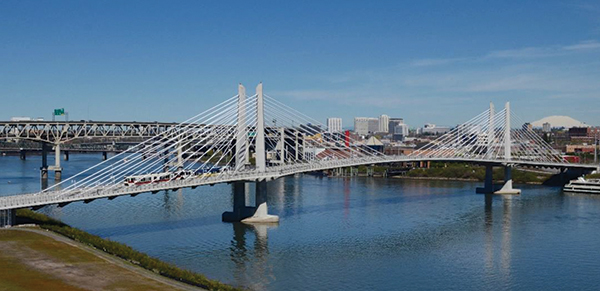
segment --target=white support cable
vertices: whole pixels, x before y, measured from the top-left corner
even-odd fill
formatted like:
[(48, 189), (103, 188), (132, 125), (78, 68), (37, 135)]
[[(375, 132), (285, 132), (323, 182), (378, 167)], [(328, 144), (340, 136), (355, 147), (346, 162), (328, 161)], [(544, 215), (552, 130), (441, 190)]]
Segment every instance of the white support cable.
[[(155, 155), (160, 157), (165, 148), (161, 148), (163, 147), (165, 143), (171, 142), (178, 137), (185, 133), (182, 133), (169, 140), (164, 141), (159, 144), (152, 147), (152, 149), (160, 148), (154, 155), (148, 158), (150, 161)], [(186, 133), (190, 131), (198, 130), (198, 126), (194, 125), (195, 126), (189, 127), (194, 124), (189, 123), (183, 128), (187, 128)], [(92, 181), (91, 183), (97, 186), (101, 186), (103, 181)], [(213, 126), (209, 122), (201, 127), (202, 130)], [(98, 175), (102, 172), (97, 172), (91, 177), (102, 179), (102, 176)], [(133, 165), (129, 164), (130, 167), (126, 169), (130, 169), (140, 164), (139, 162)], [(219, 109), (224, 106), (216, 106), (212, 109)], [(99, 187), (92, 187), (87, 190), (91, 191)], [(78, 187), (85, 187), (85, 185), (79, 184)], [(205, 121), (209, 121), (213, 119), (210, 118)], [(208, 110), (204, 112), (211, 112), (211, 110)], [(203, 118), (198, 120), (204, 120), (204, 116)], [(111, 169), (107, 167), (108, 170), (112, 170)], [(224, 102), (219, 105), (225, 104)], [(63, 194), (68, 194), (67, 192)], [(236, 97), (233, 97), (232, 100)], [(144, 163), (143, 160), (141, 163)], [(123, 166), (125, 165), (121, 165), (121, 167)], [(109, 178), (110, 180), (110, 175)]]
[[(155, 154), (157, 155), (153, 162), (150, 163), (141, 168), (139, 168), (133, 173), (129, 172), (129, 176), (156, 171), (161, 171), (164, 165), (163, 160), (163, 156), (160, 151)], [(220, 116), (224, 112), (228, 112), (219, 119), (212, 122), (218, 125), (211, 125), (211, 132), (218, 131), (222, 128), (226, 129), (231, 128), (230, 121), (232, 114), (228, 113), (232, 110), (224, 111), (219, 114)], [(181, 146), (186, 146), (190, 144), (193, 140), (189, 140), (182, 145), (174, 143), (168, 147)], [(207, 139), (211, 137), (211, 135), (206, 135), (203, 139), (196, 141), (196, 145)], [(167, 165), (172, 163), (176, 158), (167, 158)], [(182, 152), (182, 154), (186, 154), (192, 147)], [(162, 166), (159, 168), (152, 168), (156, 165)], [(163, 165), (160, 165), (161, 162)], [(165, 149), (168, 150), (169, 148)]]
[[(249, 133), (251, 128), (256, 124), (257, 118), (256, 114), (254, 112), (254, 115), (249, 115), (251, 116), (246, 115), (246, 124), (244, 132), (241, 134), (246, 137)], [(257, 100), (250, 100), (256, 96), (256, 95), (246, 100), (248, 100), (247, 104), (253, 105), (252, 104)], [(219, 160), (216, 164), (212, 164), (212, 165), (208, 170), (209, 172), (214, 169), (214, 167), (220, 162), (220, 158)], [(211, 160), (219, 149), (215, 151), (213, 148), (213, 155), (207, 160), (209, 161)], [(230, 151), (230, 148), (232, 148), (236, 145), (232, 143), (225, 151)], [(233, 159), (232, 159), (224, 166), (229, 166)], [(202, 158), (208, 151), (206, 151), (203, 155), (198, 158), (197, 160)], [(233, 156), (237, 156), (237, 149), (233, 154)], [(237, 132), (236, 133), (235, 130), (233, 134), (237, 136)], [(222, 172), (217, 175), (217, 176), (221, 176)], [(250, 117), (250, 121), (249, 123), (247, 122)], [(206, 163), (201, 166), (204, 167)], [(206, 174), (202, 176), (209, 176)], [(243, 149), (239, 149), (241, 150), (245, 150), (245, 148)], [(185, 179), (192, 178), (190, 177), (189, 177)], [(248, 113), (247, 111), (246, 114)]]
[(485, 117), (487, 111), (486, 111), (468, 121), (467, 122), (457, 126), (449, 132), (434, 140), (428, 144), (412, 153), (409, 155), (417, 155), (422, 153), (426, 151), (429, 151), (441, 145), (446, 146), (456, 139), (456, 136), (459, 131), (461, 126), (464, 124), (469, 124)]
[[(372, 150), (371, 151), (367, 151), (363, 148), (358, 147), (360, 148), (356, 149), (350, 146), (346, 146), (344, 145), (345, 148), (350, 150), (351, 151), (361, 155), (365, 154), (375, 156), (373, 155), (378, 155), (379, 153)], [(321, 134), (323, 137), (323, 132), (319, 132), (315, 130), (307, 125), (306, 127), (301, 129), (302, 130), (307, 131), (313, 134), (314, 135)], [(285, 116), (280, 113), (273, 113), (274, 115), (279, 117), (281, 118), (285, 118)], [(324, 143), (318, 143), (317, 141), (313, 140), (316, 143), (324, 147), (328, 146)], [(300, 125), (301, 124), (306, 121), (300, 121)], [(345, 141), (338, 141), (341, 143), (345, 143)], [(278, 111), (274, 109), (273, 111), (277, 112)], [(267, 105), (268, 108), (271, 105)]]
[[(327, 128), (325, 125), (318, 121), (290, 107), (267, 95), (266, 94), (267, 100), (272, 101), (274, 105), (278, 105), (280, 107), (277, 109), (281, 109), (293, 115), (305, 118), (305, 120), (309, 120), (311, 124), (315, 124)], [(372, 149), (371, 154), (377, 155), (380, 155), (380, 153), (373, 150)], [(358, 142), (352, 138), (349, 139), (353, 140), (356, 144)]]
[(410, 154), (412, 155), (426, 152), (428, 156), (439, 156), (437, 155), (446, 156), (454, 156), (456, 153), (456, 148), (460, 149), (462, 147), (456, 145), (460, 145), (460, 140), (462, 137), (462, 131), (466, 126), (470, 127), (471, 124), (477, 124), (481, 120), (488, 118), (489, 109), (475, 117), (465, 123), (461, 124), (457, 126), (449, 132), (443, 135), (427, 145), (416, 151)]
[[(545, 154), (548, 161), (569, 163), (565, 161), (564, 162), (562, 157), (545, 141), (538, 135), (530, 131), (526, 131), (525, 134), (534, 141), (533, 144), (537, 146), (542, 153)], [(513, 113), (511, 117), (517, 120), (521, 123), (524, 123), (517, 115)]]
[[(176, 143), (173, 143), (173, 141), (181, 136), (181, 134), (177, 136), (165, 141), (161, 144), (154, 147), (155, 153), (150, 156), (145, 160), (139, 161), (127, 168), (122, 170), (123, 173), (128, 172), (131, 174), (131, 171), (134, 171), (134, 174), (138, 174), (142, 171), (146, 170), (150, 167), (163, 161), (165, 155), (169, 153), (169, 150), (177, 145)], [(214, 128), (216, 125), (208, 124), (203, 127), (203, 129), (207, 127)], [(141, 171), (139, 170), (136, 173), (134, 168), (139, 166), (143, 167)], [(188, 140), (183, 146), (186, 146), (192, 140)], [(157, 159), (149, 164), (148, 165), (147, 161), (151, 161), (155, 158)], [(211, 118), (206, 121), (210, 121), (213, 119)], [(168, 143), (169, 145), (165, 147)]]
[[(73, 176), (66, 180), (62, 182), (57, 184), (50, 188), (48, 190), (70, 180), (73, 181), (77, 177), (85, 173), (90, 170), (100, 166), (104, 164), (107, 164), (112, 161), (113, 163), (119, 157), (131, 152), (131, 148), (126, 151), (120, 154), (114, 156), (109, 159), (94, 166)], [(207, 110), (202, 113), (195, 116), (181, 123), (182, 124), (186, 124), (186, 128), (194, 124), (189, 122), (198, 119), (198, 115), (199, 116), (207, 112), (211, 112), (213, 110), (223, 106), (232, 100), (234, 100), (235, 96)], [(91, 179), (106, 171), (110, 171), (113, 166), (112, 164), (91, 175), (78, 182), (79, 185), (82, 185), (84, 181)], [(160, 140), (162, 137), (158, 136), (150, 140)], [(173, 127), (170, 131), (171, 132), (179, 128)], [(62, 190), (63, 191), (67, 190), (73, 186), (70, 186)], [(139, 145), (143, 145), (145, 143), (141, 143), (135, 147), (136, 149)]]
[[(206, 150), (202, 155), (195, 159), (192, 163), (185, 167), (183, 168), (187, 170), (193, 168), (194, 164), (196, 164), (211, 150)], [(220, 142), (223, 138), (229, 138), (231, 134), (228, 135), (224, 137), (221, 133), (217, 133), (213, 135), (219, 137), (216, 141)], [(194, 151), (191, 155), (192, 156), (198, 153), (202, 148), (197, 149), (199, 150)], [(235, 125), (228, 127), (224, 129), (230, 130), (237, 126)], [(202, 140), (193, 145), (192, 148), (198, 146), (202, 141)], [(205, 163), (201, 164), (201, 168), (205, 168)], [(252, 101), (250, 99), (246, 99), (247, 103)], [(213, 137), (213, 144), (215, 140)], [(212, 159), (212, 157), (208, 159)]]

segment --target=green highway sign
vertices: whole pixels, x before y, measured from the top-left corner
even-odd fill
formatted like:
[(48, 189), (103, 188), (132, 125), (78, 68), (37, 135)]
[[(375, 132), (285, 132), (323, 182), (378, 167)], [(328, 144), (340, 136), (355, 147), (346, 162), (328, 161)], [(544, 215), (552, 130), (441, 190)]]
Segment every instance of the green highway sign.
[(60, 116), (65, 115), (65, 113), (64, 108), (59, 108), (61, 109), (54, 109), (54, 115), (56, 116)]

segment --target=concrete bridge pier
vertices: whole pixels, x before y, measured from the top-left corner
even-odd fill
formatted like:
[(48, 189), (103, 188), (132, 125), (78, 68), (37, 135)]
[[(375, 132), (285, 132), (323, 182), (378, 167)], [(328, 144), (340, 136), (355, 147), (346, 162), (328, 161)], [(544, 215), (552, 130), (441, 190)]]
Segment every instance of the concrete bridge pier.
[(21, 148), (20, 151), (20, 160), (24, 160), (22, 161), (26, 160), (26, 150), (25, 150)]
[(9, 209), (5, 210), (0, 210), (0, 227), (8, 227), (12, 226), (16, 224), (16, 210), (14, 209)]
[(227, 222), (261, 223), (276, 223), (280, 220), (278, 216), (268, 214), (267, 197), (267, 182), (263, 180), (256, 183), (255, 202), (256, 206), (245, 206), (246, 182), (237, 182), (233, 183), (233, 211), (229, 212), (224, 212), (222, 215), (222, 221)]
[(60, 180), (62, 175), (62, 169), (60, 163), (60, 155), (61, 157), (60, 150), (60, 144), (58, 143), (56, 144), (55, 145), (55, 164), (53, 168), (55, 175), (55, 180)]
[(485, 174), (484, 187), (482, 188), (480, 187), (476, 188), (476, 193), (483, 194), (485, 194), (494, 193), (495, 189), (494, 190), (493, 177), (493, 166), (491, 165), (486, 165), (486, 170)]
[(512, 166), (504, 166), (504, 184), (498, 189), (493, 183), (493, 165), (486, 165), (486, 171), (485, 176), (484, 187), (482, 188), (480, 187), (476, 188), (476, 193), (483, 194), (491, 194), (489, 193), (498, 194), (512, 194), (514, 195), (522, 193), (520, 189), (514, 189), (512, 183)]
[(374, 165), (369, 165), (371, 166), (367, 166), (366, 171), (367, 176), (369, 177), (373, 177), (374, 173)]
[(42, 143), (42, 164), (40, 169), (41, 173), (41, 178), (43, 179), (47, 179), (48, 177), (48, 166), (47, 159), (48, 147), (47, 143)]
[(504, 167), (504, 184), (500, 190), (494, 192), (494, 194), (518, 194), (522, 193), (520, 189), (514, 189), (512, 185), (512, 167), (508, 165)]
[(279, 222), (279, 217), (275, 215), (268, 214), (267, 197), (267, 183), (264, 179), (263, 181), (256, 182), (255, 203), (256, 205), (254, 214), (250, 217), (243, 219), (242, 222), (247, 223), (275, 223)]

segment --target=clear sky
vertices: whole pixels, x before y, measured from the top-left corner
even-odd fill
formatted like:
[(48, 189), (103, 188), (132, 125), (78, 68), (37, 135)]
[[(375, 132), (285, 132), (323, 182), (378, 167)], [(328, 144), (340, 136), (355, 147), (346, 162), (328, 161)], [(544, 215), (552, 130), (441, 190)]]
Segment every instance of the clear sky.
[(5, 1), (0, 1), (0, 121), (14, 116), (49, 117), (52, 109), (64, 107), (72, 119), (160, 121), (182, 121), (235, 94), (240, 81), (252, 93), (256, 84), (262, 80), (267, 94), (325, 123), (326, 117), (342, 117), (346, 126), (351, 126), (353, 116), (380, 116), (403, 117), (413, 128), (427, 122), (452, 125), (465, 121), (485, 110), (491, 100), (499, 107), (510, 100), (514, 112), (525, 120), (533, 121), (549, 115), (567, 115), (590, 124), (600, 125), (600, 1), (545, 1), (198, 1)]

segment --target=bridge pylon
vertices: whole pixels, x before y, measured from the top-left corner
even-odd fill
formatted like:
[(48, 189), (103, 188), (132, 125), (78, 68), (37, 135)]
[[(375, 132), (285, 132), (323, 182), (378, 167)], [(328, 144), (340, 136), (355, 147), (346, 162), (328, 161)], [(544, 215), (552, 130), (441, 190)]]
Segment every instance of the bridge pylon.
[(511, 117), (510, 108), (510, 102), (507, 102), (505, 106), (505, 115), (506, 119), (505, 124), (505, 136), (504, 138), (505, 142), (504, 157), (507, 162), (504, 166), (504, 184), (500, 190), (493, 192), (496, 194), (520, 194), (522, 190), (518, 189), (514, 189), (512, 186), (512, 169), (513, 165), (508, 161), (511, 161), (512, 157), (511, 149), (512, 145), (511, 136), (511, 128), (510, 115)]
[[(475, 193), (487, 194), (491, 193), (496, 194), (521, 194), (521, 189), (514, 189), (512, 184), (512, 170), (513, 164), (511, 163), (512, 157), (512, 147), (510, 113), (510, 104), (508, 101), (505, 106), (504, 114), (505, 114), (503, 141), (504, 139), (503, 152), (504, 184), (498, 189), (493, 183), (493, 164), (487, 164), (486, 167), (485, 179), (483, 188), (477, 188)], [(488, 134), (487, 157), (490, 158), (494, 147), (493, 142), (494, 134), (496, 127), (494, 120), (494, 107), (492, 103), (490, 103), (489, 117)]]
[[(233, 182), (233, 212), (224, 212), (221, 219), (226, 222), (263, 223), (275, 223), (279, 221), (279, 216), (268, 214), (267, 195), (267, 180), (261, 179), (255, 182), (256, 187), (255, 192), (255, 207), (245, 205), (246, 182)], [(263, 97), (262, 82), (256, 88), (256, 94), (257, 98), (256, 107), (257, 121), (256, 125), (255, 146), (255, 168), (257, 172), (262, 173), (266, 172), (266, 155), (264, 123), (264, 101)], [(245, 116), (245, 88), (240, 84), (238, 88), (239, 92), (238, 101), (238, 117), (236, 149), (236, 170), (242, 169), (246, 159), (246, 152), (245, 148), (247, 143)]]

